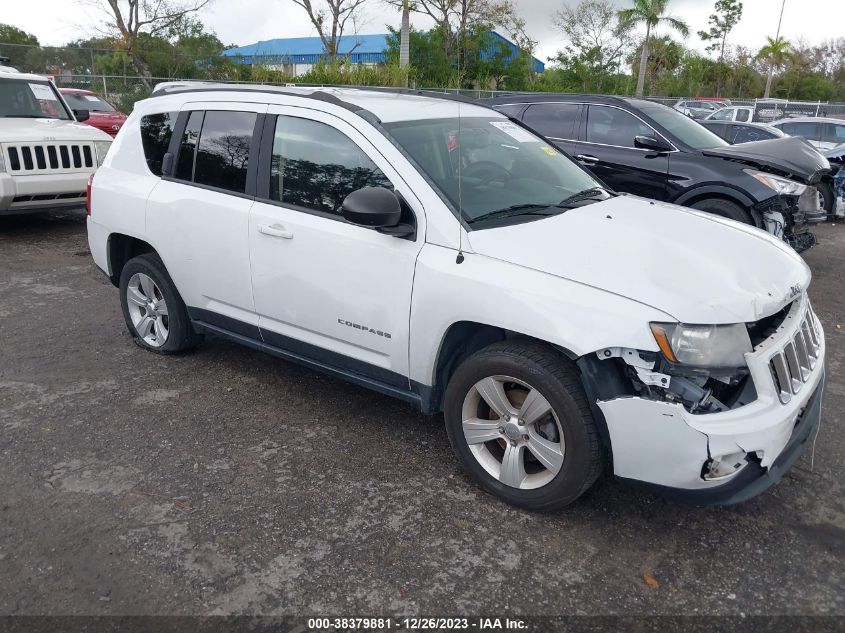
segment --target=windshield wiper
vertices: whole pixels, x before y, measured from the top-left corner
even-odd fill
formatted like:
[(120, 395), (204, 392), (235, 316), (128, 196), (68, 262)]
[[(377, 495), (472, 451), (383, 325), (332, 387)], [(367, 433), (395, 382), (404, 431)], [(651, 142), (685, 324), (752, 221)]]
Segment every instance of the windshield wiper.
[(563, 208), (571, 208), (571, 206), (584, 201), (596, 199), (597, 200), (603, 200), (610, 197), (609, 192), (603, 188), (595, 187), (574, 194), (561, 201), (557, 206)]
[(501, 209), (489, 212), (467, 221), (472, 224), (482, 221), (515, 217), (536, 215), (537, 216), (549, 216), (557, 214), (561, 212), (557, 205), (551, 204), (517, 204)]

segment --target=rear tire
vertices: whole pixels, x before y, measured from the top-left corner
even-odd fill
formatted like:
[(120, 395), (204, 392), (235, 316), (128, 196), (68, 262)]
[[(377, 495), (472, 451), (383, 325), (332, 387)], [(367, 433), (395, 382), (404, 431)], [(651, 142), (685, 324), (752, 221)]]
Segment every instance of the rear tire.
[(530, 342), (503, 342), (491, 345), (465, 360), (456, 370), (449, 383), (446, 393), (444, 411), (448, 436), (458, 461), (484, 489), (510, 504), (533, 511), (552, 511), (570, 504), (591, 487), (603, 470), (603, 453), (593, 417), (577, 369), (558, 352), (542, 344)]
[(742, 223), (750, 225), (754, 225), (751, 215), (739, 205), (731, 201), (718, 198), (711, 198), (698, 201), (691, 205), (690, 208), (707, 212), (722, 217)]
[(195, 347), (202, 337), (194, 331), (185, 305), (160, 258), (156, 254), (148, 253), (134, 258), (127, 262), (121, 272), (119, 285), (122, 310), (127, 327), (137, 345), (150, 352), (166, 355), (181, 352)]

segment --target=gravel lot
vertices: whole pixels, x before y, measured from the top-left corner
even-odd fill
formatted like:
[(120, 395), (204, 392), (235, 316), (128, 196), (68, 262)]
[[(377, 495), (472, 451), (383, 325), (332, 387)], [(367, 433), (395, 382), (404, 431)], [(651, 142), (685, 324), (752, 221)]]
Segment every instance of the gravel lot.
[(476, 489), (455, 466), (440, 417), (426, 418), (404, 404), (217, 339), (188, 355), (163, 359), (134, 347), (123, 326), (117, 292), (94, 266), (88, 252), (83, 214), (0, 219), (0, 614), (335, 614), (339, 615), (736, 614), (845, 614), (845, 376), (845, 337), (835, 324), (845, 321), (845, 226), (817, 226), (821, 244), (806, 255), (816, 277), (810, 293), (828, 336), (828, 391), (813, 469), (809, 453), (777, 488), (737, 508), (697, 508), (677, 505), (604, 479), (573, 507), (553, 515), (531, 515), (503, 505)]

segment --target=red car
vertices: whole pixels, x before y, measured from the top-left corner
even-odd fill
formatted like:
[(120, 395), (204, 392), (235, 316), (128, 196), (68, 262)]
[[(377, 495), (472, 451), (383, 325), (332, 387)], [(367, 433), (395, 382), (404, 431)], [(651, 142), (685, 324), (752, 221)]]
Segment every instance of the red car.
[(60, 88), (60, 92), (72, 110), (89, 110), (90, 118), (83, 122), (109, 134), (114, 137), (120, 129), (127, 118), (125, 114), (118, 111), (109, 103), (92, 91), (81, 89)]

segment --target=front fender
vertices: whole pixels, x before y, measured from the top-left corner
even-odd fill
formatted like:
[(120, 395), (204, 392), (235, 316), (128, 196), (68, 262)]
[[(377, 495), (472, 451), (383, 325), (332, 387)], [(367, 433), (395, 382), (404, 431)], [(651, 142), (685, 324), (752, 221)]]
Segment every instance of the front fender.
[(435, 371), (440, 344), (450, 327), (456, 322), (473, 322), (500, 328), (535, 338), (565, 349), (579, 357), (606, 347), (623, 346), (645, 350), (659, 351), (648, 325), (650, 321), (674, 320), (672, 316), (652, 307), (603, 290), (477, 254), (465, 253), (463, 264), (456, 263), (456, 251), (427, 244), (418, 258), (409, 324), (411, 330), (409, 355), (411, 380), (423, 385), (433, 385), (436, 381)]

